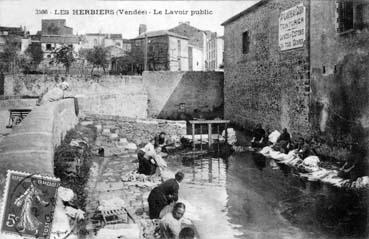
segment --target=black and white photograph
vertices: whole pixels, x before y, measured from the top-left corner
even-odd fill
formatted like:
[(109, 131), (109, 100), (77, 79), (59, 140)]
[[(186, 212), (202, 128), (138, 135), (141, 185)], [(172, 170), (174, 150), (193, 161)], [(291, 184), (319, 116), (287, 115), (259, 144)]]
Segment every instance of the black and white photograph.
[(9, 239), (333, 239), (369, 239), (369, 0), (94, 0), (0, 0), (0, 239)]

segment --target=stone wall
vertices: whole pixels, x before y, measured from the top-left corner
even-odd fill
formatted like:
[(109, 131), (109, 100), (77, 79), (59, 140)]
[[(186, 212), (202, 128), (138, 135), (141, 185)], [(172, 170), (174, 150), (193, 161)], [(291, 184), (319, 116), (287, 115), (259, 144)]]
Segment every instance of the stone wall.
[[(81, 113), (91, 113), (111, 115), (121, 115), (129, 117), (134, 117), (143, 118), (147, 117), (147, 103), (148, 99), (142, 83), (142, 77), (136, 76), (105, 76), (93, 79), (89, 78), (74, 76), (70, 76), (65, 79), (70, 85), (71, 91), (66, 92), (66, 96), (77, 96)], [(57, 77), (50, 75), (18, 75), (14, 78), (11, 74), (5, 78), (5, 95), (40, 96), (47, 88), (51, 88), (61, 81), (61, 77)]]
[[(355, 17), (357, 14), (357, 9), (361, 11), (362, 19), (355, 19), (355, 26), (351, 31), (343, 33), (337, 33), (337, 7), (334, 2), (326, 1), (312, 1), (311, 22), (311, 61), (313, 96), (313, 121), (315, 128), (319, 128), (323, 131), (327, 129), (333, 130), (331, 125), (339, 123), (334, 118), (333, 111), (350, 121), (360, 121), (364, 128), (369, 128), (369, 91), (369, 87), (368, 83), (369, 73), (368, 67), (369, 61), (369, 1), (361, 1), (354, 4)], [(325, 103), (331, 110), (327, 110), (325, 119), (322, 118), (322, 109)]]
[(0, 140), (2, 139), (1, 134), (6, 131), (8, 131), (6, 128), (9, 122), (9, 109), (16, 108), (29, 109), (33, 109), (36, 105), (36, 103), (37, 99), (8, 99), (4, 100), (0, 100)]
[(101, 125), (103, 129), (108, 129), (111, 133), (115, 133), (122, 138), (126, 138), (130, 142), (132, 142), (138, 145), (143, 143), (147, 143), (153, 137), (161, 132), (166, 132), (170, 136), (176, 136), (180, 137), (186, 134), (186, 121), (175, 121), (155, 119), (142, 120), (116, 116), (89, 115), (88, 115), (82, 119), (88, 121), (93, 121), (94, 125)]
[(5, 184), (6, 173), (7, 169), (53, 176), (54, 170), (53, 164), (54, 158), (54, 149), (60, 143), (66, 132), (77, 124), (78, 120), (75, 111), (73, 100), (65, 100), (51, 103), (36, 108), (24, 119), (22, 123), (14, 128), (9, 135), (4, 138), (0, 143), (0, 192), (3, 192)]
[[(259, 122), (271, 129), (288, 128), (292, 133), (307, 134), (310, 128), (309, 121), (309, 67), (309, 1), (293, 0), (283, 1), (269, 0), (235, 20), (225, 24), (224, 39), (225, 43), (224, 98), (225, 118), (230, 119), (235, 123), (244, 127), (250, 127)], [(278, 37), (280, 12), (302, 3), (306, 6), (306, 39), (303, 47), (285, 51), (280, 51)], [(250, 40), (249, 51), (246, 55), (242, 53), (242, 35), (245, 30), (249, 32)]]
[[(35, 108), (23, 121), (20, 125), (14, 127), (10, 134), (3, 139), (0, 143), (0, 193), (4, 194), (5, 181), (7, 174), (7, 170), (13, 170), (31, 173), (54, 176), (54, 150), (60, 143), (67, 131), (74, 127), (79, 120), (75, 114), (75, 107), (73, 99), (65, 100), (54, 102)], [(65, 227), (61, 230), (70, 230), (66, 215), (61, 205), (57, 204), (56, 209), (57, 220)], [(0, 238), (8, 238), (8, 236), (0, 233)], [(0, 202), (0, 207), (3, 202), (1, 197)], [(60, 217), (61, 213), (64, 217)]]
[[(81, 114), (88, 114), (113, 115), (135, 118), (145, 118), (150, 117), (166, 119), (179, 119), (179, 106), (183, 105), (183, 112), (191, 119), (194, 114), (194, 110), (198, 109), (198, 114), (201, 114), (207, 118), (223, 117), (223, 72), (178, 72), (160, 71), (158, 72), (144, 72), (143, 76), (106, 76), (96, 79), (85, 78), (76, 76), (71, 76), (66, 79), (70, 85), (71, 91), (65, 93), (68, 95), (77, 97)], [(9, 74), (5, 79), (5, 96), (19, 95), (26, 96), (38, 96), (48, 88), (54, 87), (62, 79), (49, 75), (16, 75), (15, 78)]]
[(2, 166), (0, 169), (0, 176), (5, 177), (7, 169), (25, 171), (31, 173), (38, 172), (53, 175), (53, 163), (54, 149), (61, 141), (67, 130), (72, 128), (77, 124), (78, 119), (75, 113), (74, 101), (70, 99), (49, 103), (45, 105), (34, 108), (24, 120), (18, 126), (14, 127), (10, 134), (4, 138), (0, 144), (0, 163)]
[(205, 118), (213, 118), (218, 117), (223, 118), (223, 87), (224, 81), (222, 72), (143, 72), (143, 82), (149, 98), (149, 112), (150, 116), (166, 119), (179, 119), (180, 105), (183, 107), (183, 113), (187, 114), (190, 118), (194, 116), (194, 110), (198, 110)]

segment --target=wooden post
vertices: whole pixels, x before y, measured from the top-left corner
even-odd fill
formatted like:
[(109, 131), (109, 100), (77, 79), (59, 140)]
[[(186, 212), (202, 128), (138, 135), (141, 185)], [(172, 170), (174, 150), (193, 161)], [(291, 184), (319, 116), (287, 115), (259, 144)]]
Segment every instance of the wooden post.
[(200, 123), (200, 149), (202, 152), (202, 126)]
[(220, 134), (219, 130), (220, 132), (220, 127), (218, 123), (217, 128), (217, 140), (218, 140), (217, 144), (218, 154), (220, 150), (220, 135), (218, 134)]
[(208, 123), (208, 143), (209, 149), (210, 149), (212, 142), (212, 130), (211, 123)]
[(192, 134), (193, 146), (193, 150), (195, 150), (195, 123), (192, 123)]
[(227, 123), (225, 123), (225, 142), (228, 143), (228, 138), (227, 127)]

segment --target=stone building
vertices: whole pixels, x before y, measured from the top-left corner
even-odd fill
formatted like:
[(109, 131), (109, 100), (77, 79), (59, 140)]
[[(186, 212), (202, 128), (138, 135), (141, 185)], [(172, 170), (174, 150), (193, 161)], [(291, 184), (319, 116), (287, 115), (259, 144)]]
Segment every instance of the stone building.
[(44, 53), (44, 59), (53, 59), (55, 54), (55, 50), (65, 45), (73, 47), (74, 51), (78, 52), (80, 40), (79, 37), (73, 34), (73, 28), (66, 26), (66, 19), (42, 19), (42, 25), (41, 36), (40, 40), (42, 49)]
[(189, 67), (188, 52), (188, 38), (184, 36), (165, 30), (156, 31), (146, 32), (139, 35), (139, 36), (132, 40), (132, 55), (142, 67), (140, 67), (143, 71), (143, 66), (145, 59), (145, 52), (147, 52), (147, 70), (152, 71), (158, 71), (162, 70), (169, 71), (188, 71)]
[(17, 48), (19, 48), (21, 52), (23, 48), (25, 48), (24, 44), (23, 39), (27, 39), (29, 35), (29, 32), (26, 31), (25, 28), (19, 27), (12, 27), (0, 26), (0, 52), (3, 51), (4, 48), (7, 42), (12, 42), (15, 44), (17, 44)]
[(207, 42), (207, 57), (208, 69), (206, 70), (213, 71), (222, 71), (223, 65), (223, 63), (224, 41), (223, 36), (218, 36), (216, 32), (213, 32)]
[[(224, 22), (224, 29), (225, 52), (224, 56), (225, 86), (224, 92), (225, 98), (225, 117), (231, 119), (237, 124), (248, 127), (260, 122), (271, 129), (280, 129), (286, 127), (294, 134), (308, 135), (315, 131), (326, 132), (340, 131), (337, 127), (346, 128), (349, 132), (352, 126), (347, 126), (348, 122), (360, 122), (367, 127), (368, 115), (368, 80), (369, 73), (366, 66), (368, 65), (369, 41), (368, 25), (369, 15), (368, 0), (359, 1), (347, 0), (330, 1), (320, 0), (262, 0), (254, 5)], [(359, 94), (354, 94), (354, 89), (360, 89)]]
[(85, 48), (90, 49), (96, 46), (100, 46), (104, 47), (115, 46), (121, 48), (123, 48), (123, 39), (122, 34), (117, 34), (97, 33), (88, 33), (83, 36), (83, 42), (82, 40), (81, 48)]

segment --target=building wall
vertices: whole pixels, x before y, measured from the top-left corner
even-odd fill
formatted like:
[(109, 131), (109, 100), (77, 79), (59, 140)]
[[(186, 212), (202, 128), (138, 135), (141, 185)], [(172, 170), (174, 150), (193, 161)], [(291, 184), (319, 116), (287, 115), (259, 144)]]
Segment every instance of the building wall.
[(188, 51), (188, 40), (183, 39), (175, 37), (169, 36), (169, 67), (170, 71), (187, 71), (189, 70)]
[[(337, 31), (338, 14), (336, 2), (326, 1), (312, 1), (311, 10), (311, 77), (313, 92), (312, 103), (312, 123), (315, 129), (331, 134), (334, 134), (336, 138), (343, 137), (345, 138), (358, 137), (357, 131), (363, 132), (363, 128), (369, 129), (369, 85), (368, 81), (369, 77), (369, 8), (369, 1), (354, 1), (354, 6), (358, 8), (361, 12), (361, 19), (355, 19), (356, 25), (353, 30), (342, 34)], [(355, 9), (354, 16), (359, 16)]]
[[(205, 64), (207, 52), (207, 39), (208, 37), (206, 32), (191, 26), (189, 22), (184, 22), (186, 23), (181, 23), (176, 27), (168, 30), (175, 33), (176, 33), (180, 35), (185, 36), (189, 38), (189, 44), (198, 48), (202, 50), (202, 55), (203, 53), (202, 60), (202, 64), (205, 68)], [(207, 69), (203, 69), (201, 70), (205, 70)], [(209, 34), (210, 36), (210, 31)]]
[[(147, 47), (148, 55), (147, 63), (148, 65), (148, 70), (152, 71), (161, 70), (168, 70), (170, 65), (169, 60), (169, 53), (168, 55), (169, 47), (169, 40), (168, 36), (160, 36), (158, 37), (153, 37), (148, 39), (148, 49)], [(143, 38), (143, 43), (140, 50), (144, 51), (144, 47), (145, 41)]]
[(219, 36), (216, 41), (217, 41), (217, 53), (216, 51), (217, 57), (217, 68), (214, 70), (222, 70), (224, 69), (220, 69), (220, 66), (224, 64), (223, 53), (224, 55), (224, 42), (223, 38), (219, 38)]
[[(280, 13), (303, 2), (307, 8), (306, 13), (310, 11), (308, 1), (294, 0), (284, 1), (270, 0), (248, 13), (225, 25), (224, 38), (225, 45), (224, 54), (225, 67), (224, 71), (225, 83), (224, 89), (225, 117), (240, 125), (247, 127), (260, 123), (271, 129), (280, 129), (286, 127), (294, 134), (307, 134), (309, 130), (309, 87), (305, 87), (309, 80), (309, 34), (307, 33), (304, 47), (281, 52), (279, 48), (278, 27)], [(249, 54), (242, 54), (242, 35), (244, 31), (249, 31), (250, 37)], [(306, 14), (306, 28), (308, 33), (309, 14)]]
[(192, 60), (188, 62), (190, 63), (192, 67), (192, 71), (204, 71), (205, 69), (204, 63), (203, 50), (194, 46), (192, 48)]
[(89, 49), (94, 47), (95, 46), (103, 46), (104, 40), (104, 36), (102, 35), (85, 35), (85, 41), (82, 42), (81, 47), (83, 48), (87, 48)]
[(42, 19), (42, 35), (72, 35), (73, 33), (73, 29), (65, 26), (66, 22), (66, 20), (64, 19)]
[(123, 39), (115, 38), (117, 39), (106, 38), (104, 41), (104, 45), (105, 47), (110, 46), (115, 46), (121, 48), (123, 48)]
[(190, 117), (194, 117), (194, 111), (197, 110), (207, 118), (212, 119), (217, 117), (223, 118), (223, 88), (224, 80), (222, 72), (165, 72), (167, 71), (149, 72), (145, 71), (143, 74), (143, 82), (149, 98), (149, 103), (148, 107), (150, 116), (167, 119), (179, 119), (179, 115), (180, 111), (186, 114)]

